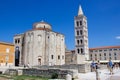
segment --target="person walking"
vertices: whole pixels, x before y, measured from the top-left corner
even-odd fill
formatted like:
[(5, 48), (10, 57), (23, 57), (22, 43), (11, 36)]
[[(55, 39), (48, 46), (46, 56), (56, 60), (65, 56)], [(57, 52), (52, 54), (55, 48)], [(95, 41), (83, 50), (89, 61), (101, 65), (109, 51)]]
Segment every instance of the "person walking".
[(111, 58), (108, 63), (108, 68), (110, 72), (110, 74), (113, 74), (113, 61), (112, 63)]
[(91, 64), (91, 71), (96, 71), (96, 62), (95, 64), (94, 59)]

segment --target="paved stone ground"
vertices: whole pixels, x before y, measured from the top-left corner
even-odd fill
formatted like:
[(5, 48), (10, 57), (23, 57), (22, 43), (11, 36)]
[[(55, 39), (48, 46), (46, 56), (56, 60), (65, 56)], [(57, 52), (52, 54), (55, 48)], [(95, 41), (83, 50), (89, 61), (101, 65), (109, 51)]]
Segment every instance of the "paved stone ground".
[(120, 76), (112, 76), (109, 78), (105, 80), (120, 80)]
[(0, 80), (8, 80), (10, 79), (6, 79), (2, 77), (0, 77)]

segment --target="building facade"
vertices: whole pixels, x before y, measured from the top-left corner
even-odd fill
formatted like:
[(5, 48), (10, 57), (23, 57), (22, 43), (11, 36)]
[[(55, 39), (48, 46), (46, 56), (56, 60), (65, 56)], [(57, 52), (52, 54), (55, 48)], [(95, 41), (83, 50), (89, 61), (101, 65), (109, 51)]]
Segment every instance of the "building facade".
[(79, 15), (75, 16), (74, 20), (75, 28), (74, 26), (75, 30), (75, 51), (77, 59), (76, 62), (78, 64), (84, 64), (82, 63), (86, 60), (89, 60), (89, 55), (88, 51), (89, 53), (88, 49), (89, 51), (88, 46), (88, 32), (87, 23), (87, 19), (83, 13), (81, 6), (79, 6), (79, 9), (78, 14)]
[(25, 34), (15, 35), (14, 37), (14, 41), (16, 53), (14, 54), (16, 54), (15, 59), (15, 65), (17, 66), (22, 65), (26, 65), (28, 64), (32, 66), (39, 65), (49, 65), (47, 66), (56, 65), (61, 65), (65, 64), (65, 42), (64, 35), (61, 34), (56, 32), (52, 31), (51, 25), (43, 21), (39, 22), (33, 24), (33, 29), (24, 33)]
[(92, 48), (89, 49), (89, 53), (90, 59), (91, 60), (99, 61), (98, 60), (101, 62), (105, 63), (109, 61), (109, 59), (110, 59), (115, 62), (120, 62), (120, 46), (106, 46), (106, 47)]
[(14, 64), (14, 45), (10, 43), (2, 42), (0, 42), (0, 66), (13, 66)]

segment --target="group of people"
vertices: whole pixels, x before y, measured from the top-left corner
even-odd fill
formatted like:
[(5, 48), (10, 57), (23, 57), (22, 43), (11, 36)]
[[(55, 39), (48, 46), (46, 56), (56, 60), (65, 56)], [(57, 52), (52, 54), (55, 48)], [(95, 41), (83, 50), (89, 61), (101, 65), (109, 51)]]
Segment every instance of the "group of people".
[[(107, 64), (107, 67), (110, 72), (110, 74), (113, 74), (113, 69), (115, 68), (119, 68), (120, 70), (120, 62), (118, 63), (113, 63), (111, 60), (111, 58)], [(94, 61), (94, 59), (91, 64), (91, 71), (97, 71), (95, 70), (100, 69), (100, 64), (99, 60), (96, 64)]]
[(100, 69), (100, 64), (99, 60), (96, 64), (93, 59), (93, 62), (91, 64), (91, 71), (97, 71), (95, 70)]

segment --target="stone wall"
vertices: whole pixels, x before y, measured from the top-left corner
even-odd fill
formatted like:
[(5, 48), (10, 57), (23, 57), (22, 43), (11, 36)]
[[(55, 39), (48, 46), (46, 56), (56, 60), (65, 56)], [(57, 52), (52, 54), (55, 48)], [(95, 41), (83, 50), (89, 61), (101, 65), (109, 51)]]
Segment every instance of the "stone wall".
[(44, 69), (59, 69), (72, 70), (76, 70), (80, 73), (83, 73), (90, 72), (90, 64), (71, 64), (69, 65), (63, 65), (49, 66), (37, 66), (37, 68)]

